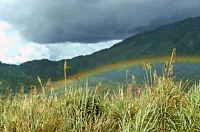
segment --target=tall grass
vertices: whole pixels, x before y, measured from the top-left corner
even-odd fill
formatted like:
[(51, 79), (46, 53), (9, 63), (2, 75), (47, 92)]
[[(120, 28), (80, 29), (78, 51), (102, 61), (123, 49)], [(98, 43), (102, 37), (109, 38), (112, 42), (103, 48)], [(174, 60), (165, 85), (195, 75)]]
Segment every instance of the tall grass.
[[(83, 87), (74, 87), (67, 89), (60, 94), (55, 94), (53, 90), (48, 96), (45, 90), (45, 85), (42, 85), (42, 81), (38, 78), (41, 84), (43, 91), (42, 95), (34, 92), (30, 94), (24, 94), (22, 92), (13, 96), (9, 96), (5, 99), (0, 99), (0, 131), (15, 132), (48, 132), (83, 131), (92, 132), (97, 131), (101, 132), (105, 131), (144, 132), (154, 132), (152, 131), (165, 132), (171, 131), (180, 132), (196, 132), (200, 131), (200, 83), (190, 86), (185, 82), (175, 82), (172, 77), (175, 54), (174, 52), (172, 57), (169, 62), (170, 63), (165, 64), (162, 76), (157, 76), (156, 71), (152, 72), (148, 62), (145, 68), (147, 77), (145, 77), (146, 81), (143, 85), (138, 85), (133, 74), (131, 83), (127, 81), (125, 85), (118, 86), (118, 90), (112, 94), (108, 91), (102, 94), (100, 91), (103, 86), (102, 82), (99, 82), (93, 91), (87, 84)], [(190, 89), (187, 92), (183, 89)]]

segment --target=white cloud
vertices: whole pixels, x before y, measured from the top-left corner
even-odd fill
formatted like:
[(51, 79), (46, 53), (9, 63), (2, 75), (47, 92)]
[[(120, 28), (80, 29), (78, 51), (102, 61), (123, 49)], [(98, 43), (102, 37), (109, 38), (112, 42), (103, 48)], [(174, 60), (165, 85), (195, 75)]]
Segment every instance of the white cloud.
[(11, 26), (8, 23), (4, 22), (0, 22), (0, 61), (4, 63), (13, 64), (18, 64), (22, 63), (26, 61), (29, 61), (33, 59), (49, 58), (49, 50), (43, 45), (41, 45), (30, 42), (25, 41), (18, 33), (17, 31), (13, 30)]
[(120, 41), (120, 40), (111, 41), (98, 43), (99, 44), (88, 44), (72, 43), (52, 44), (39, 44), (27, 41), (22, 38), (17, 31), (12, 28), (12, 26), (5, 22), (0, 22), (0, 61), (4, 63), (13, 64), (20, 64), (24, 62), (33, 60), (38, 59), (44, 59), (42, 58), (53, 60), (67, 59), (72, 58), (79, 55), (85, 55), (90, 54), (101, 49), (107, 48)]
[(17, 1), (15, 0), (1, 0), (0, 3), (3, 4), (12, 4)]
[(99, 50), (111, 47), (113, 45), (121, 41), (122, 40), (112, 40), (114, 41), (102, 42), (101, 42), (97, 44), (88, 44), (72, 43), (55, 44), (50, 44), (45, 46), (50, 50), (51, 53), (50, 58), (52, 60), (58, 60), (66, 58), (72, 58), (81, 55), (87, 55)]

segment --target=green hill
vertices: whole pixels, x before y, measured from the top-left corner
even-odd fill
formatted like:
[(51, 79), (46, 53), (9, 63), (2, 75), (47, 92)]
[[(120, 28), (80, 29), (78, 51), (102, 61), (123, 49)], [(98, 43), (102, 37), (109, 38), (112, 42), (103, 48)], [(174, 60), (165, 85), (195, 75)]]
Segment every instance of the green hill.
[[(130, 37), (115, 45), (108, 49), (101, 50), (90, 55), (83, 56), (79, 56), (72, 59), (67, 60), (69, 66), (71, 67), (68, 71), (68, 75), (72, 75), (78, 73), (104, 65), (112, 64), (118, 62), (128, 60), (143, 58), (148, 58), (169, 55), (174, 46), (177, 50), (178, 56), (200, 56), (200, 17), (196, 17), (194, 18), (190, 18), (170, 24), (162, 26), (156, 29), (143, 32)], [(11, 88), (16, 89), (24, 85), (28, 88), (28, 86), (37, 82), (37, 76), (39, 76), (45, 81), (50, 78), (54, 81), (59, 80), (63, 78), (63, 64), (64, 60), (59, 61), (55, 62), (44, 59), (42, 60), (37, 60), (24, 63), (18, 66), (12, 65), (0, 64), (0, 72), (1, 70), (0, 78), (3, 82), (1, 86), (1, 91), (5, 90), (5, 89), (9, 84)]]

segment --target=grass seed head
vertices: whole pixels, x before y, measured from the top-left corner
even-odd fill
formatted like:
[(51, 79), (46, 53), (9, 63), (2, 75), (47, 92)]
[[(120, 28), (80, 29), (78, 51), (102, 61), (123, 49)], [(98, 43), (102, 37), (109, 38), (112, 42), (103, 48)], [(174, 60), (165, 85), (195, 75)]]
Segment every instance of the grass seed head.
[(137, 95), (140, 96), (141, 94), (141, 88), (138, 87), (137, 90)]
[(78, 74), (74, 75), (74, 79), (75, 81), (79, 81), (80, 80), (80, 76), (81, 75)]
[(100, 80), (96, 86), (96, 90), (99, 90), (103, 85), (101, 81)]
[(131, 81), (134, 86), (136, 84), (136, 80), (134, 75), (132, 73), (131, 77)]
[(70, 68), (67, 63), (65, 59), (64, 64), (64, 70), (68, 70), (66, 69)]
[(22, 86), (19, 90), (20, 95), (21, 94), (24, 94), (24, 86)]
[(176, 48), (173, 48), (172, 53), (175, 57), (176, 54)]
[(149, 71), (151, 68), (151, 63), (150, 62), (146, 62), (146, 67)]

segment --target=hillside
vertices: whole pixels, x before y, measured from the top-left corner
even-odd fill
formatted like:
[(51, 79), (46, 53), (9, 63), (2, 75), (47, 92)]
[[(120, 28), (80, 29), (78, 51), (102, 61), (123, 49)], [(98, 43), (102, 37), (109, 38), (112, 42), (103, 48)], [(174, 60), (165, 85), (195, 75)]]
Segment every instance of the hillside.
[[(143, 32), (136, 35), (130, 37), (115, 45), (108, 49), (101, 50), (90, 55), (83, 56), (79, 56), (72, 59), (67, 60), (69, 66), (71, 67), (68, 71), (68, 75), (72, 75), (81, 72), (101, 66), (118, 62), (128, 60), (143, 58), (148, 58), (169, 55), (171, 51), (174, 46), (177, 50), (177, 56), (200, 56), (200, 17), (195, 18), (190, 18), (170, 24), (162, 26), (156, 29)], [(53, 81), (63, 78), (63, 60), (55, 62), (44, 59), (45, 60), (40, 60), (27, 62), (17, 66), (1, 64), (1, 71), (0, 80), (6, 82), (1, 87), (5, 90), (5, 86), (9, 84), (13, 87), (18, 88), (25, 84), (31, 84), (38, 81), (36, 79), (38, 74), (44, 81), (51, 77)]]

